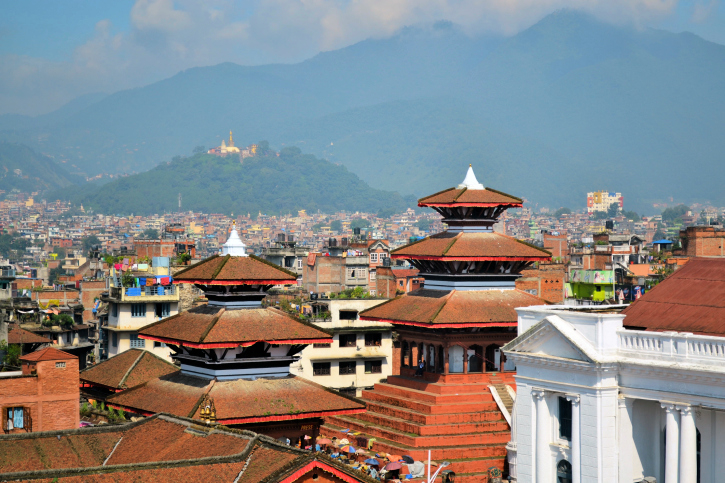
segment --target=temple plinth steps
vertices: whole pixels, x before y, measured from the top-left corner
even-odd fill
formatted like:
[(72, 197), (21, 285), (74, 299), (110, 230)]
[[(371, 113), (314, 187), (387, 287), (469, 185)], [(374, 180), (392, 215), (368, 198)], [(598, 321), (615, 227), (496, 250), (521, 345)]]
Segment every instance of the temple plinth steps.
[[(508, 430), (508, 424), (500, 419), (489, 421), (458, 424), (418, 424), (399, 418), (367, 412), (363, 414), (358, 415), (356, 419), (369, 426), (380, 426), (402, 432), (416, 434), (421, 436), (442, 435), (474, 433), (484, 431), (504, 431)], [(491, 417), (500, 417), (500, 415), (492, 412)]]
[(510, 430), (488, 386), (496, 387), (505, 405), (511, 401), (505, 385), (514, 385), (512, 373), (476, 374), (472, 381), (461, 378), (454, 382), (442, 382), (431, 380), (435, 375), (428, 375), (428, 379), (412, 377), (408, 375), (388, 377), (387, 382), (376, 384), (374, 390), (362, 392), (368, 411), (362, 414), (333, 416), (326, 418), (321, 432), (329, 437), (346, 438), (355, 446), (357, 437), (373, 439), (372, 450), (378, 453), (409, 455), (420, 461), (427, 460), (429, 448), (435, 461), (449, 460), (452, 464), (451, 469), (456, 472), (456, 482), (485, 482), (487, 470), (493, 466), (503, 469), (506, 453), (505, 445), (510, 439)]

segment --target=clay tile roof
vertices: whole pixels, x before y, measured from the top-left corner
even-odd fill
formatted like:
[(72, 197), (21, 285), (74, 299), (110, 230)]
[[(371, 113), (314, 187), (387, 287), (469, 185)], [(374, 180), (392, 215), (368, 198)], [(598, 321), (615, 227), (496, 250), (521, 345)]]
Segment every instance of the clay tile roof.
[(107, 402), (112, 405), (138, 411), (143, 414), (169, 413), (177, 416), (188, 417), (194, 413), (202, 397), (208, 390), (213, 381), (183, 374), (178, 371), (173, 373), (153, 379), (124, 391), (115, 394), (107, 398)]
[(9, 324), (8, 329), (8, 344), (28, 344), (49, 343), (53, 343), (50, 339), (43, 337), (19, 327), (14, 324)]
[(255, 450), (252, 456), (249, 466), (237, 483), (258, 483), (268, 476), (277, 472), (290, 463), (302, 455), (290, 452), (282, 452), (276, 449), (266, 447), (262, 447)]
[(252, 255), (246, 257), (229, 255), (223, 256), (215, 255), (174, 274), (174, 282), (179, 283), (230, 284), (287, 284), (296, 282), (297, 274), (267, 261)]
[(47, 348), (41, 349), (21, 357), (20, 360), (33, 362), (44, 361), (64, 360), (77, 359), (78, 357), (51, 347)]
[(440, 260), (521, 260), (542, 261), (551, 260), (551, 252), (499, 233), (469, 233), (463, 232), (455, 233), (446, 231), (406, 245), (391, 252), (391, 258), (435, 259)]
[(309, 323), (297, 320), (279, 310), (272, 308), (264, 308), (228, 310), (206, 305), (197, 307), (142, 328), (139, 333), (143, 338), (167, 342), (180, 342), (185, 345), (196, 347), (227, 347), (248, 346), (260, 341), (265, 341), (277, 344), (305, 344), (331, 341), (331, 335)]
[[(232, 455), (242, 453), (251, 443), (252, 437), (210, 431), (205, 428), (199, 428), (194, 431), (189, 431), (186, 425), (179, 424), (162, 418), (156, 418), (125, 431), (123, 438), (116, 447), (106, 465), (134, 464), (144, 462), (149, 462), (189, 460), (207, 457)], [(138, 450), (143, 447), (143, 451)]]
[(107, 401), (111, 405), (147, 414), (164, 412), (180, 416), (198, 418), (199, 402), (207, 392), (214, 402), (219, 424), (229, 424), (259, 421), (296, 419), (329, 414), (364, 412), (364, 402), (345, 396), (301, 378), (291, 376), (280, 378), (262, 378), (254, 380), (243, 379), (213, 382), (208, 380), (176, 373), (169, 376), (165, 376), (111, 396)]
[(139, 349), (130, 349), (80, 372), (80, 379), (85, 382), (115, 389), (122, 389), (132, 387), (158, 377), (178, 371), (178, 367), (148, 351)]
[(463, 188), (451, 188), (420, 199), (418, 205), (422, 207), (431, 206), (502, 206), (519, 207), (523, 205), (523, 200), (517, 197), (489, 188), (481, 190), (475, 190)]
[(429, 290), (424, 288), (394, 299), (364, 311), (360, 313), (360, 319), (365, 320), (388, 322), (396, 324), (424, 327), (489, 327), (516, 326), (518, 318), (514, 308), (536, 305), (546, 305), (543, 299), (518, 290), (449, 291)]
[(725, 259), (705, 258), (692, 258), (684, 265), (621, 312), (625, 315), (624, 326), (656, 331), (673, 331), (712, 335), (725, 336), (725, 281)]

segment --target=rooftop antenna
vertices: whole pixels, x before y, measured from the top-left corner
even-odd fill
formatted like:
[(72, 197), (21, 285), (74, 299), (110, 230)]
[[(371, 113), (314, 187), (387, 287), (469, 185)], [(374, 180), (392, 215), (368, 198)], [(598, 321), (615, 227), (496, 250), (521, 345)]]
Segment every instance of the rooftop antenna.
[(180, 192), (178, 195), (178, 204), (179, 212), (181, 212), (182, 198), (182, 196)]

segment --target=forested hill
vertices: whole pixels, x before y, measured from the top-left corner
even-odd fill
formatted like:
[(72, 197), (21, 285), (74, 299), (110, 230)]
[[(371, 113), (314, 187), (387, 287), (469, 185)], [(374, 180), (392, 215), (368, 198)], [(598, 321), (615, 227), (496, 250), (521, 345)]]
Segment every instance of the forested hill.
[(13, 189), (28, 192), (52, 190), (60, 188), (65, 188), (75, 184), (85, 183), (85, 179), (79, 176), (69, 174), (65, 169), (46, 156), (40, 155), (28, 147), (20, 144), (0, 142), (0, 189), (7, 192)]
[(60, 196), (102, 213), (146, 215), (178, 210), (178, 194), (182, 194), (182, 209), (214, 213), (259, 213), (274, 215), (292, 213), (304, 208), (309, 212), (363, 211), (389, 213), (401, 211), (414, 204), (415, 199), (404, 200), (399, 194), (373, 189), (346, 168), (301, 152), (298, 148), (288, 147), (277, 154), (272, 151), (240, 161), (239, 155), (230, 155), (223, 158), (207, 154), (199, 154), (186, 158), (177, 158), (146, 172), (118, 179), (101, 187), (89, 187), (71, 196)]

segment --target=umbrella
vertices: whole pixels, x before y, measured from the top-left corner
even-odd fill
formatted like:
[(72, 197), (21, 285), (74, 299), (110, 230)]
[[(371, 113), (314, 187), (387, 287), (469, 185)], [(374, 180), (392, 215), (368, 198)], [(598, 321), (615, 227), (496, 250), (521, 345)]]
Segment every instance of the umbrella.
[(312, 438), (308, 435), (305, 435), (304, 438), (306, 440), (308, 440)]
[(431, 467), (432, 466), (438, 466), (438, 463), (434, 461), (430, 461), (430, 462), (428, 460), (424, 461), (424, 465), (425, 463), (426, 465), (430, 463)]
[(356, 451), (356, 453), (362, 455), (366, 455), (367, 453), (368, 452), (363, 449), (359, 449), (359, 447)]
[(350, 445), (345, 445), (340, 448), (340, 451), (342, 451), (350, 453), (355, 453), (356, 451), (354, 447)]
[(373, 458), (370, 458), (366, 460), (363, 462), (370, 465), (378, 466), (380, 465), (379, 461)]
[(402, 466), (399, 462), (390, 462), (392, 463), (389, 463), (383, 468), (387, 471), (401, 470)]
[(349, 444), (349, 440), (345, 438), (341, 439), (343, 440), (339, 440), (339, 443), (342, 445), (347, 445)]
[(401, 456), (397, 455), (395, 455), (387, 454), (387, 457), (390, 462), (397, 462), (403, 459)]
[(347, 433), (351, 430), (349, 429), (344, 429), (340, 431), (343, 433)]
[(402, 459), (405, 463), (410, 464), (414, 463), (414, 459), (411, 456), (405, 455), (401, 457), (403, 458)]
[(331, 440), (330, 440), (326, 438), (322, 438), (317, 441), (317, 443), (321, 445), (328, 445), (332, 443)]

